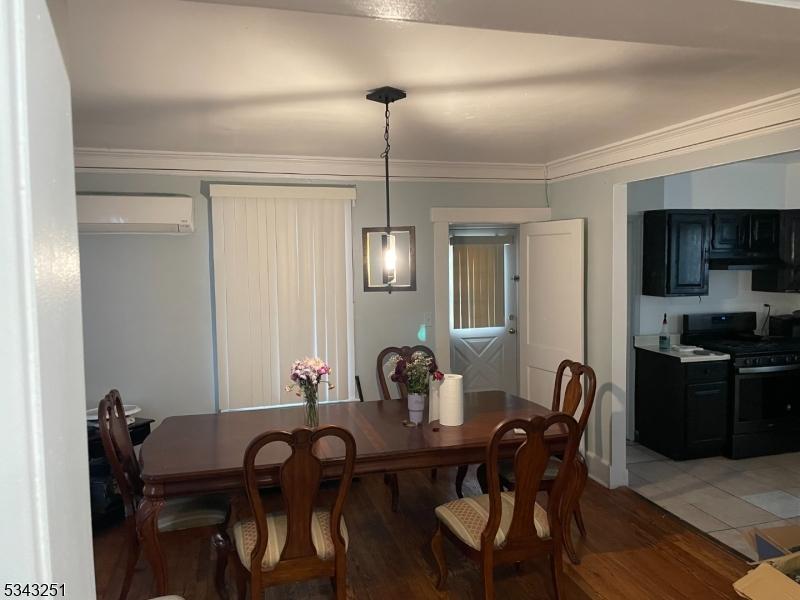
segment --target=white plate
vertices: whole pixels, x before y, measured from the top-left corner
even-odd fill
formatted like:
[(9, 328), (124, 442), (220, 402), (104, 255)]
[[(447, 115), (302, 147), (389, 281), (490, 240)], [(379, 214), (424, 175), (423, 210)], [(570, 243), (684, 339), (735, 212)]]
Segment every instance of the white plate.
[[(141, 412), (141, 408), (136, 405), (123, 405), (125, 412), (126, 417), (136, 414)], [(92, 421), (98, 421), (98, 409), (94, 408), (86, 411), (86, 419)]]

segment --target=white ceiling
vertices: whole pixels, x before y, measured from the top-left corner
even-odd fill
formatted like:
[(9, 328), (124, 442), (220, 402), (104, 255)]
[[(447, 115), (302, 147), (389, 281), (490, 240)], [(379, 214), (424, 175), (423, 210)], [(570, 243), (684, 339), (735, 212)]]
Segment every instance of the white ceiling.
[[(293, 10), (174, 0), (51, 0), (51, 7), (71, 75), (76, 146), (206, 152), (375, 158), (382, 150), (383, 108), (364, 99), (366, 90), (385, 84), (406, 88), (410, 97), (392, 107), (392, 157), (419, 160), (542, 163), (763, 97), (800, 87), (800, 11), (729, 0), (653, 0), (643, 12), (641, 0), (572, 0), (559, 3), (497, 1), (489, 12), (479, 0), (313, 1), (240, 0), (232, 4), (292, 5)], [(696, 4), (726, 8), (715, 19), (698, 22)], [(603, 11), (577, 8), (604, 5)], [(375, 19), (385, 14), (402, 20)], [(615, 15), (613, 8), (631, 10)]]

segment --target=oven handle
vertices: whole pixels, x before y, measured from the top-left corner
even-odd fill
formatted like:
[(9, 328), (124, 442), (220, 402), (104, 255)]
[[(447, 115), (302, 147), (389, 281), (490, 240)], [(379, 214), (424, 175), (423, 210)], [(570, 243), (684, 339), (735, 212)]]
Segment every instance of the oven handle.
[(739, 374), (771, 373), (800, 370), (800, 363), (795, 365), (773, 366), (757, 367), (738, 368), (736, 372)]

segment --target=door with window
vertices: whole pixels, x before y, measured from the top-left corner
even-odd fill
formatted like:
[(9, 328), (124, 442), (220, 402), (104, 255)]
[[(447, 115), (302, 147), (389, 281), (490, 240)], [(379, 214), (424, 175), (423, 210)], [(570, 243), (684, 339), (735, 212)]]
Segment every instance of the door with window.
[(516, 296), (517, 232), (516, 228), (471, 228), (451, 229), (451, 278), (450, 287), (451, 309), (451, 370), (464, 376), (464, 391), (502, 390), (515, 395), (518, 391), (518, 360), (516, 330)]

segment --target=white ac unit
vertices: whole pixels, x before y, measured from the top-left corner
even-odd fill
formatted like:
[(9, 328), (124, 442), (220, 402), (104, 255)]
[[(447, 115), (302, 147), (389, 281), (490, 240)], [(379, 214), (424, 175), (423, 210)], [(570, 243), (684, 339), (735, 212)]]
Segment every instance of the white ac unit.
[(193, 197), (183, 195), (107, 194), (77, 194), (77, 212), (79, 233), (190, 233), (194, 231), (193, 208)]

